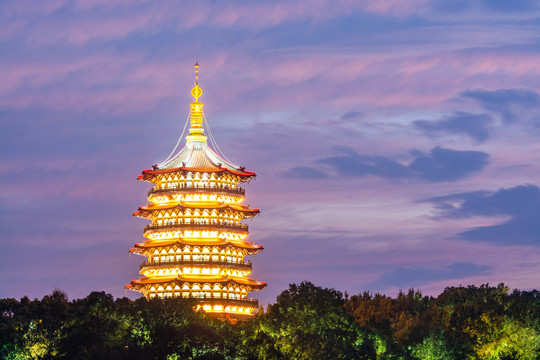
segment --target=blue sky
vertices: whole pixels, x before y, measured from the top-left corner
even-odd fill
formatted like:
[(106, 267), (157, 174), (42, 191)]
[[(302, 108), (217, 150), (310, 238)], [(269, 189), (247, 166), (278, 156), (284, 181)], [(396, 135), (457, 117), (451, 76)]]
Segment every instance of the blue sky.
[(141, 240), (144, 220), (132, 218), (131, 213), (144, 203), (148, 184), (135, 181), (140, 171), (164, 160), (174, 146), (187, 118), (195, 60), (201, 64), (200, 79), (207, 116), (218, 144), (228, 158), (259, 175), (247, 188), (246, 203), (261, 209), (261, 215), (250, 223), (250, 240), (265, 246), (264, 252), (254, 257), (254, 276), (270, 284), (256, 296), (269, 303), (290, 283), (306, 280), (353, 294), (365, 290), (390, 294), (413, 286), (435, 296), (447, 286), (503, 282), (516, 289), (537, 288), (540, 269), (540, 108), (540, 6), (534, 1), (428, 1), (424, 0), (221, 2), (53, 0), (44, 2), (7, 0), (0, 4), (0, 124), (3, 136), (0, 146), (0, 219), (1, 237), (0, 270), (4, 276), (0, 297), (41, 297), (57, 286), (76, 299), (98, 289), (123, 297), (123, 286), (136, 276), (142, 257), (127, 255), (130, 247)]

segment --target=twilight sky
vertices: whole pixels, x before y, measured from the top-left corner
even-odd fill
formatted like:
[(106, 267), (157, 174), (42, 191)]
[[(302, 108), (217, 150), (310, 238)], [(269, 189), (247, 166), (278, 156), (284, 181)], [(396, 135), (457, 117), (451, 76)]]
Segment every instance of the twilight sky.
[(194, 61), (201, 63), (200, 78), (207, 118), (221, 150), (234, 162), (259, 174), (246, 188), (246, 202), (262, 212), (250, 224), (250, 239), (266, 248), (254, 257), (254, 277), (268, 282), (268, 288), (255, 295), (266, 305), (290, 283), (305, 280), (353, 294), (366, 290), (394, 295), (399, 289), (417, 288), (435, 296), (447, 286), (503, 282), (513, 288), (537, 289), (540, 270), (540, 3), (532, 0), (505, 0), (249, 1), (207, 1), (16, 0), (0, 2), (0, 184), (1, 272), (0, 297), (42, 297), (58, 286), (72, 298), (83, 297), (95, 289), (124, 297), (124, 285), (138, 276), (138, 266), (145, 258), (127, 254), (130, 247), (141, 240), (145, 221), (130, 214), (145, 202), (149, 184), (135, 181), (140, 171), (164, 160), (175, 145), (188, 114)]

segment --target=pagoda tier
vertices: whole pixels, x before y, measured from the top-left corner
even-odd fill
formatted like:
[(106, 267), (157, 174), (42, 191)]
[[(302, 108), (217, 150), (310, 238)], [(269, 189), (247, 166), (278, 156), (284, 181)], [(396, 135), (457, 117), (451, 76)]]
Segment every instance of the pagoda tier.
[(178, 252), (185, 248), (185, 246), (196, 246), (201, 252), (201, 248), (206, 252), (205, 247), (210, 248), (211, 246), (211, 252), (215, 252), (214, 248), (220, 249), (233, 247), (247, 251), (246, 255), (253, 255), (263, 249), (261, 245), (256, 245), (250, 242), (244, 241), (225, 240), (219, 239), (207, 242), (204, 245), (199, 242), (188, 241), (188, 240), (177, 238), (179, 239), (172, 239), (148, 241), (135, 244), (134, 248), (130, 249), (130, 252), (144, 256), (148, 256), (150, 248), (152, 251), (159, 250), (166, 250), (168, 253), (172, 248), (173, 252)]
[(181, 219), (192, 222), (198, 220), (218, 221), (224, 219), (238, 219), (242, 220), (248, 217), (252, 217), (259, 213), (259, 209), (253, 209), (247, 206), (235, 204), (227, 204), (223, 203), (218, 200), (210, 200), (211, 195), (204, 197), (200, 195), (195, 195), (199, 201), (192, 199), (188, 201), (166, 199), (164, 203), (153, 204), (139, 207), (138, 211), (134, 212), (134, 216), (157, 221), (174, 218)]
[(210, 314), (237, 320), (251, 317), (254, 309), (258, 308), (258, 303), (256, 299), (251, 299), (247, 297), (248, 293), (254, 290), (260, 290), (267, 285), (263, 282), (258, 282), (251, 279), (247, 280), (240, 277), (236, 277), (205, 275), (196, 274), (198, 275), (178, 275), (154, 277), (144, 277), (138, 280), (134, 280), (126, 287), (131, 290), (142, 292), (148, 299), (157, 296), (163, 298), (174, 297), (193, 298), (197, 300), (198, 308), (202, 309)]
[[(146, 181), (153, 182), (153, 179), (165, 176), (173, 172), (178, 173), (185, 175), (189, 174), (195, 167), (187, 167), (184, 162), (181, 167), (169, 169), (159, 169), (156, 167), (153, 169), (149, 169), (143, 170), (142, 174), (138, 176), (138, 179)], [(212, 166), (200, 167), (205, 170), (205, 172), (217, 174), (223, 173), (227, 175), (247, 180), (257, 175), (253, 172), (245, 171), (243, 168), (233, 169), (228, 168), (223, 166), (221, 163), (217, 163), (216, 166)], [(194, 148), (189, 150), (201, 151), (201, 149)], [(213, 152), (211, 149), (208, 150)]]
[(196, 98), (190, 108), (191, 127), (184, 147), (177, 153), (160, 164), (142, 172), (138, 179), (154, 184), (148, 193), (148, 205), (139, 207), (132, 215), (152, 221), (144, 229), (145, 241), (134, 246), (129, 252), (147, 257), (140, 267), (140, 278), (131, 282), (125, 288), (140, 292), (147, 298), (183, 297), (196, 299), (198, 308), (218, 317), (233, 320), (249, 318), (258, 307), (257, 300), (248, 298), (248, 292), (262, 289), (267, 284), (248, 277), (252, 270), (252, 263), (244, 257), (257, 254), (263, 247), (246, 240), (249, 228), (243, 221), (254, 217), (260, 211), (242, 204), (246, 191), (238, 185), (253, 180), (256, 174), (232, 163), (219, 155), (208, 146), (203, 128), (203, 104), (198, 101), (203, 91), (198, 87), (198, 65), (196, 65), (196, 82), (191, 94)]

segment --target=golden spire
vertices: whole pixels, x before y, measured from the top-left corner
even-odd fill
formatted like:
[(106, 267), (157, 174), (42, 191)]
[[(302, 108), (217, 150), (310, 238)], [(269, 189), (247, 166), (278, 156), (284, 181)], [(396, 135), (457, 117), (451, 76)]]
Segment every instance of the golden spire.
[(198, 70), (199, 66), (198, 62), (194, 64), (195, 70), (195, 85), (190, 92), (195, 99), (195, 101), (190, 104), (190, 121), (191, 125), (190, 129), (189, 134), (186, 138), (188, 143), (195, 142), (199, 142), (206, 143), (206, 137), (204, 134), (204, 129), (202, 128), (203, 122), (203, 103), (199, 102), (198, 99), (202, 94), (202, 90), (198, 84)]
[(195, 98), (195, 102), (198, 102), (198, 98), (202, 95), (202, 90), (198, 85), (198, 71), (199, 65), (197, 61), (194, 66), (195, 68), (195, 86), (191, 91), (192, 96)]

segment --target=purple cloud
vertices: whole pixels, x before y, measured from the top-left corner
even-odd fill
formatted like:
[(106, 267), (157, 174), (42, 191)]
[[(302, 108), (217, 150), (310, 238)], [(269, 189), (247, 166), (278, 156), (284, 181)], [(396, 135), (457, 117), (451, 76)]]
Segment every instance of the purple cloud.
[[(139, 171), (163, 160), (173, 147), (186, 119), (193, 78), (192, 64), (198, 60), (206, 114), (219, 144), (229, 158), (260, 175), (247, 187), (246, 202), (262, 210), (260, 218), (253, 222), (251, 239), (268, 249), (254, 260), (255, 276), (270, 282), (270, 288), (257, 296), (270, 302), (289, 282), (305, 280), (350, 291), (399, 269), (433, 269), (441, 272), (438, 289), (445, 288), (447, 275), (460, 270), (436, 264), (473, 264), (480, 255), (494, 271), (477, 273), (466, 281), (506, 281), (512, 286), (537, 286), (529, 264), (536, 252), (535, 202), (522, 211), (508, 205), (535, 200), (530, 189), (527, 197), (510, 189), (538, 176), (538, 135), (530, 129), (537, 113), (540, 72), (538, 26), (531, 20), (538, 16), (538, 5), (524, 1), (446, 2), (446, 10), (427, 0), (327, 1), (223, 2), (186, 3), (170, 0), (161, 2), (116, 0), (45, 1), (9, 0), (0, 3), (0, 125), (3, 137), (0, 143), (0, 225), (3, 231), (0, 267), (9, 280), (0, 290), (0, 296), (42, 296), (58, 285), (73, 298), (101, 288), (123, 297), (123, 285), (136, 276), (141, 258), (127, 256), (128, 249), (141, 239), (144, 221), (133, 220), (130, 213), (145, 202), (148, 185), (134, 181)], [(485, 188), (509, 190), (512, 196), (500, 202), (500, 215), (473, 215), (436, 222), (428, 217), (431, 206), (447, 216), (468, 201), (495, 199), (498, 192), (479, 192)], [(501, 239), (516, 237), (512, 252), (495, 241), (468, 241), (468, 237)], [(459, 194), (454, 200), (419, 203), (418, 198), (436, 199), (442, 194)], [(448, 243), (446, 238), (469, 229), (466, 233)], [(475, 141), (469, 151), (462, 142)]]
[(300, 179), (322, 179), (330, 177), (326, 172), (309, 167), (299, 166), (294, 168), (283, 173), (282, 174), (283, 177), (288, 177)]
[[(435, 147), (428, 153), (417, 151), (411, 152), (413, 159), (409, 164), (403, 164), (388, 157), (384, 156), (358, 154), (355, 150), (345, 147), (335, 147), (334, 149), (342, 153), (341, 155), (331, 156), (320, 159), (317, 162), (329, 167), (341, 176), (355, 177), (360, 178), (368, 176), (375, 176), (390, 179), (406, 179), (421, 180), (433, 182), (455, 181), (479, 171), (487, 165), (489, 154), (477, 151), (461, 151)], [(283, 175), (298, 178), (314, 178), (321, 177), (322, 171), (311, 167), (299, 166), (286, 171)]]
[(418, 177), (425, 180), (437, 182), (442, 181), (455, 181), (461, 178), (468, 176), (473, 173), (482, 170), (488, 163), (489, 155), (483, 152), (477, 151), (460, 151), (436, 147), (428, 154), (419, 152), (415, 152), (416, 157), (408, 166), (411, 171)]
[(493, 121), (489, 115), (483, 114), (474, 114), (463, 112), (458, 112), (438, 120), (433, 121), (423, 120), (417, 120), (413, 122), (413, 125), (420, 130), (427, 136), (433, 137), (437, 137), (445, 135), (460, 134), (468, 136), (479, 143), (484, 142), (490, 135), (490, 130), (489, 128)]
[(441, 0), (433, 2), (433, 6), (437, 11), (444, 12), (467, 13), (467, 12), (476, 11), (480, 13), (483, 11), (505, 14), (512, 13), (534, 13), (540, 10), (540, 7), (536, 1), (532, 0), (518, 0), (509, 2), (504, 0), (481, 0), (472, 2), (465, 0)]
[(470, 263), (455, 262), (450, 265), (442, 268), (428, 268), (422, 267), (400, 268), (384, 274), (379, 279), (372, 283), (365, 285), (366, 289), (375, 289), (379, 291), (394, 287), (405, 289), (418, 287), (426, 283), (444, 280), (464, 279), (480, 275), (486, 275), (492, 270), (492, 266), (487, 266)]
[(517, 89), (500, 89), (492, 91), (486, 90), (471, 90), (463, 92), (462, 96), (466, 98), (470, 98), (480, 103), (485, 109), (493, 112), (499, 114), (506, 123), (511, 123), (517, 121), (521, 110), (525, 110), (538, 109), (540, 102), (540, 95), (534, 90), (521, 88)]
[(426, 200), (434, 205), (438, 213), (437, 219), (469, 218), (482, 216), (487, 217), (510, 217), (496, 225), (475, 227), (459, 234), (461, 238), (472, 241), (481, 241), (490, 242), (501, 245), (524, 244), (540, 245), (539, 237), (540, 231), (540, 188), (534, 185), (526, 185), (505, 189), (501, 189), (495, 192), (486, 192), (486, 191), (462, 193), (433, 198)]

